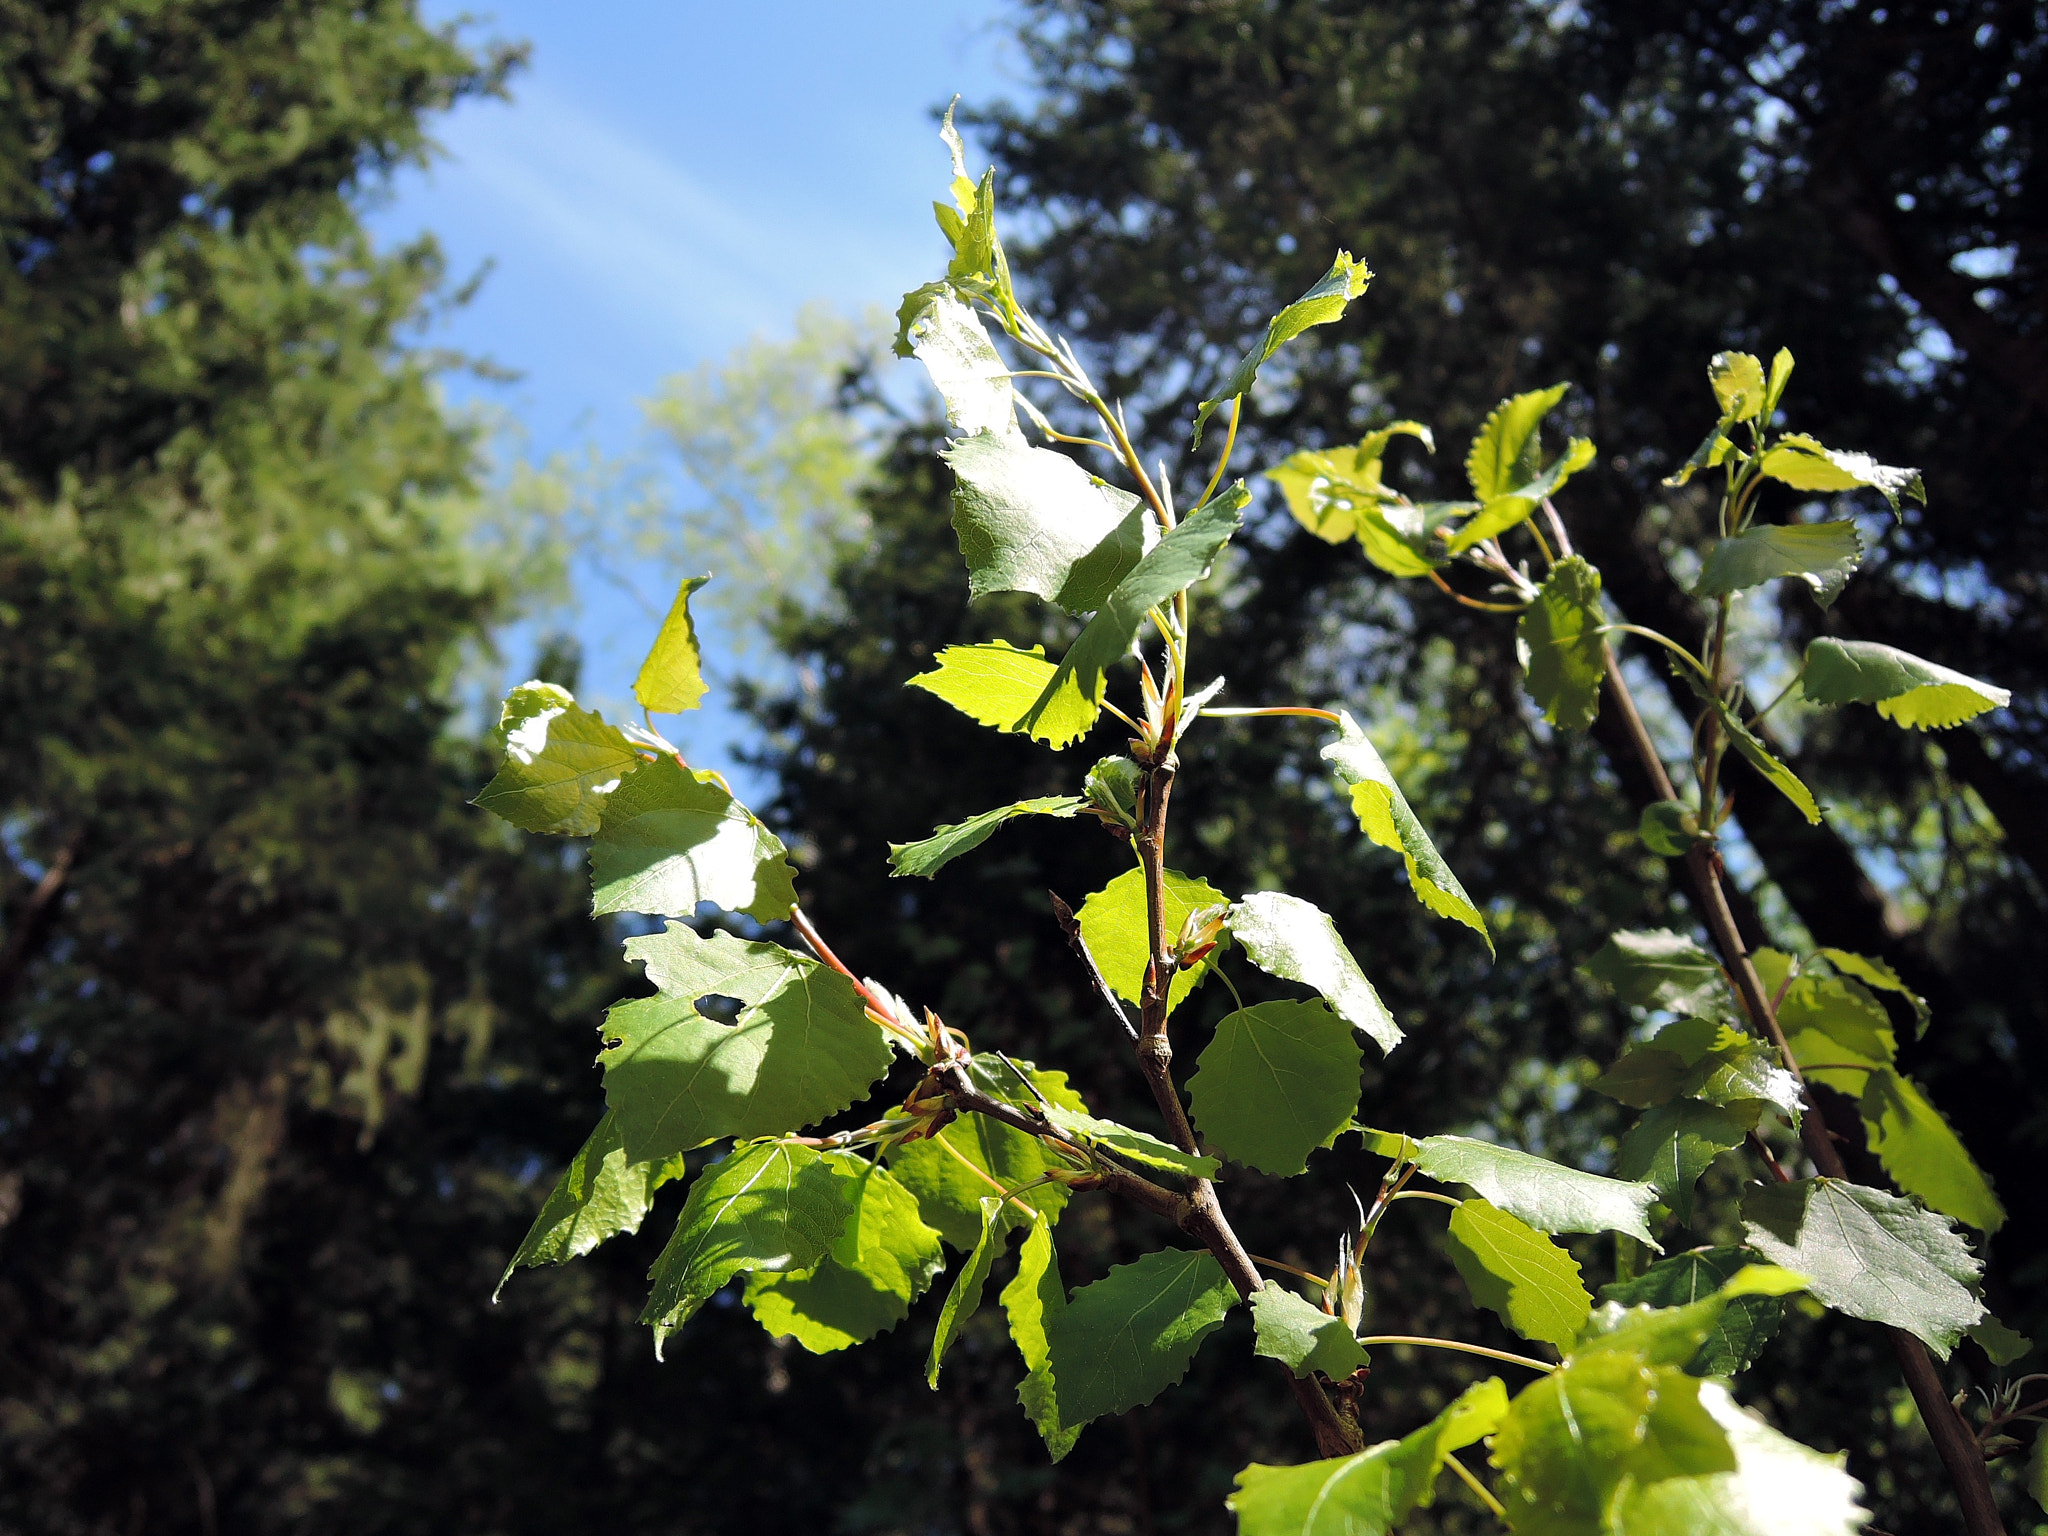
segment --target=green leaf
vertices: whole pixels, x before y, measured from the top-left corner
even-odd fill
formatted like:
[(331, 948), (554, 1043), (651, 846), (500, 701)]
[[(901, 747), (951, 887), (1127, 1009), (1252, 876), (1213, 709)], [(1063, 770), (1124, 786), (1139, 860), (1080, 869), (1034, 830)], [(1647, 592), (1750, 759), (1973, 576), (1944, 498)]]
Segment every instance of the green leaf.
[(1396, 1163), (1413, 1161), (1420, 1143), (1403, 1133), (1389, 1132), (1355, 1123), (1350, 1129), (1360, 1134), (1363, 1149)]
[(2043, 1511), (2048, 1513), (2048, 1428), (2037, 1427), (2034, 1442), (2024, 1473), (2024, 1484), (2029, 1494)]
[(1491, 1434), (1508, 1411), (1506, 1390), (1497, 1377), (1471, 1386), (1437, 1418), (1399, 1441), (1382, 1442), (1355, 1455), (1284, 1467), (1254, 1464), (1241, 1471), (1227, 1506), (1238, 1518), (1238, 1536), (1389, 1536), (1414, 1508), (1429, 1506), (1447, 1457)]
[(1744, 1264), (1710, 1294), (1676, 1308), (1627, 1307), (1608, 1303), (1595, 1313), (1572, 1352), (1579, 1362), (1601, 1352), (1634, 1354), (1653, 1367), (1683, 1367), (1695, 1360), (1730, 1305), (1749, 1297), (1780, 1298), (1806, 1288), (1805, 1277), (1773, 1265)]
[(999, 1217), (1004, 1201), (993, 1194), (981, 1200), (982, 1230), (945, 1300), (929, 1354), (927, 1368), (928, 1386), (937, 1389), (943, 1355), (979, 1308), (986, 1283), (1009, 1226)]
[(1989, 1180), (1947, 1122), (1912, 1081), (1891, 1069), (1871, 1070), (1859, 1106), (1871, 1151), (1879, 1158), (1892, 1181), (1939, 1213), (1957, 1218), (1989, 1236), (2005, 1224), (2006, 1213)]
[(1006, 364), (992, 344), (979, 314), (942, 286), (926, 296), (924, 304), (904, 328), (905, 338), (945, 402), (949, 427), (962, 436), (990, 433), (1000, 436), (1017, 434), (1013, 389)]
[[(1019, 1203), (1057, 1222), (1069, 1198), (1068, 1189), (1054, 1182), (1022, 1190), (1051, 1168), (1068, 1166), (1039, 1139), (986, 1116), (971, 1114), (959, 1117), (934, 1137), (898, 1145), (887, 1154), (891, 1170), (917, 1197), (923, 1218), (957, 1249), (970, 1250), (978, 1241), (981, 1228), (980, 1201), (999, 1188), (1020, 1191), (1003, 1208), (1002, 1219), (1008, 1228), (1027, 1219), (1016, 1209)], [(1083, 1101), (1067, 1087), (1064, 1073), (1040, 1070), (1028, 1061), (1015, 1061), (1038, 1092), (1027, 1089), (998, 1057), (977, 1054), (964, 1066), (971, 1084), (994, 1099), (1028, 1111), (1040, 1110), (1039, 1094), (1058, 1108), (1085, 1111)]]
[(1214, 1258), (1206, 1251), (1158, 1250), (1131, 1264), (1112, 1268), (1104, 1278), (1073, 1293), (1062, 1312), (1046, 1320), (1062, 1426), (1078, 1428), (1106, 1414), (1118, 1414), (1145, 1404), (1182, 1377), (1202, 1340), (1219, 1326), (1238, 1295)]
[(1362, 261), (1355, 261), (1348, 251), (1339, 250), (1330, 270), (1301, 296), (1271, 319), (1262, 342), (1244, 355), (1214, 398), (1200, 401), (1193, 426), (1192, 446), (1199, 448), (1205, 422), (1218, 406), (1250, 390), (1262, 365), (1284, 344), (1309, 328), (1340, 319), (1350, 301), (1363, 294), (1373, 274)]
[(1822, 948), (1817, 952), (1840, 972), (1874, 988), (1899, 995), (1906, 1000), (1914, 1012), (1919, 1029), (1924, 1031), (1931, 1019), (1931, 1013), (1925, 999), (1910, 990), (1892, 967), (1884, 961), (1833, 948)]
[(1576, 554), (1559, 561), (1516, 626), (1517, 647), (1525, 672), (1524, 687), (1550, 724), (1567, 730), (1587, 730), (1596, 718), (1604, 672), (1605, 644), (1601, 629), (1605, 621), (1599, 600), (1600, 572)]
[(1968, 1336), (1981, 1347), (1995, 1367), (2004, 1368), (2019, 1360), (2033, 1349), (2033, 1341), (2002, 1323), (1998, 1318), (1988, 1314), (1968, 1330)]
[[(1524, 522), (1575, 473), (1593, 463), (1596, 449), (1588, 439), (1572, 438), (1561, 456), (1544, 472), (1511, 491), (1487, 498), (1476, 515), (1447, 540), (1446, 554), (1457, 555)], [(1531, 453), (1534, 449), (1535, 438), (1528, 439)]]
[(668, 1169), (666, 1164), (651, 1162), (628, 1165), (617, 1115), (608, 1109), (552, 1190), (524, 1240), (510, 1260), (493, 1295), (494, 1303), (515, 1270), (558, 1263), (586, 1254), (613, 1235), (637, 1232)]
[(594, 916), (624, 911), (689, 918), (703, 901), (768, 923), (787, 918), (796, 905), (794, 872), (781, 841), (732, 795), (715, 772), (694, 773), (665, 756), (642, 768), (610, 795), (590, 851)]
[(1781, 347), (1774, 356), (1767, 388), (1765, 402), (1761, 417), (1767, 421), (1777, 408), (1794, 367), (1794, 358), (1789, 350)]
[(1811, 824), (1819, 825), (1821, 818), (1817, 804), (1809, 788), (1755, 736), (1723, 701), (1715, 700), (1713, 706), (1731, 746), (1792, 803)]
[(1097, 608), (1152, 544), (1150, 515), (1133, 496), (1094, 477), (1067, 455), (1027, 445), (1019, 434), (984, 432), (950, 442), (940, 453), (957, 475), (952, 521), (970, 576), (970, 600), (1005, 591), (1030, 592), (1079, 614)]
[[(1150, 956), (1144, 874), (1135, 868), (1116, 877), (1102, 890), (1087, 897), (1077, 915), (1083, 941), (1112, 990), (1128, 1001), (1139, 1004)], [(1223, 893), (1201, 880), (1168, 869), (1163, 872), (1162, 890), (1166, 932), (1170, 937), (1178, 933), (1190, 913), (1228, 900)], [(1206, 976), (1214, 961), (1213, 954), (1176, 970), (1168, 995), (1169, 1015)]]
[(822, 1261), (843, 1233), (860, 1191), (816, 1149), (784, 1142), (765, 1141), (734, 1148), (732, 1155), (706, 1169), (693, 1186), (672, 1235), (651, 1270), (652, 1292), (640, 1320), (654, 1326), (658, 1357), (665, 1340), (738, 1273), (764, 1271), (787, 1273), (807, 1271)]
[[(1043, 694), (1059, 670), (1056, 665), (1044, 659), (1041, 645), (1024, 652), (998, 639), (987, 644), (948, 647), (937, 654), (935, 670), (911, 678), (906, 685), (931, 692), (979, 723), (1007, 733), (1017, 730), (1017, 721)], [(1030, 736), (1060, 750), (1087, 733), (1098, 713), (1095, 703), (1083, 697), (1070, 677), (1031, 729)]]
[(1053, 678), (1018, 722), (1018, 728), (1033, 732), (1048, 713), (1061, 706), (1062, 694), (1075, 688), (1092, 710), (1100, 706), (1105, 690), (1107, 669), (1127, 654), (1150, 610), (1206, 577), (1218, 553), (1240, 525), (1249, 496), (1241, 482), (1193, 513), (1170, 532), (1126, 574), (1069, 648)]
[(1005, 822), (1023, 815), (1071, 817), (1088, 803), (1079, 797), (1061, 796), (1025, 800), (984, 812), (961, 823), (940, 827), (931, 837), (912, 844), (890, 844), (891, 875), (929, 877), (953, 859), (980, 846)]
[(1000, 1295), (1012, 1335), (1028, 1371), (1017, 1393), (1029, 1421), (1038, 1429), (1055, 1463), (1064, 1458), (1077, 1440), (1081, 1424), (1062, 1424), (1058, 1390), (1053, 1372), (1050, 1330), (1066, 1308), (1066, 1299), (1057, 1264), (1048, 1216), (1036, 1214), (1021, 1249), (1016, 1275)]
[(1725, 435), (1734, 422), (1724, 417), (1706, 437), (1685, 464), (1661, 482), (1664, 486), (1675, 488), (1685, 485), (1696, 472), (1721, 465), (1734, 450), (1734, 443)]
[(1847, 1315), (1900, 1328), (1916, 1334), (1944, 1359), (1986, 1309), (1973, 1291), (1982, 1266), (1947, 1221), (1909, 1200), (1845, 1181), (1822, 1178), (1751, 1187), (1742, 1206), (1749, 1246), (1773, 1261), (1808, 1277), (1814, 1298)]
[(634, 684), (635, 697), (646, 711), (662, 713), (683, 712), (697, 707), (708, 690), (702, 672), (700, 645), (689, 609), (689, 597), (711, 579), (708, 575), (684, 580)]
[(1270, 1279), (1251, 1299), (1256, 1338), (1255, 1353), (1285, 1362), (1298, 1378), (1319, 1371), (1335, 1380), (1345, 1380), (1370, 1360), (1343, 1320), (1328, 1313)]
[(530, 832), (585, 835), (598, 831), (606, 797), (643, 763), (626, 736), (597, 714), (583, 710), (565, 689), (535, 680), (516, 687), (506, 697), (501, 718), (507, 756), (502, 768), (472, 803)]
[(1477, 1139), (1440, 1134), (1421, 1140), (1416, 1160), (1421, 1173), (1440, 1181), (1470, 1185), (1491, 1205), (1547, 1233), (1622, 1231), (1655, 1248), (1659, 1247), (1645, 1222), (1658, 1195), (1649, 1184), (1626, 1182), (1579, 1171), (1524, 1152)]
[(1380, 846), (1402, 852), (1415, 896), (1433, 913), (1465, 924), (1482, 937), (1492, 954), (1494, 948), (1483, 918), (1431, 841), (1372, 743), (1347, 712), (1339, 711), (1340, 739), (1323, 748), (1320, 755), (1331, 762), (1338, 777), (1349, 787), (1352, 807), (1367, 837)]
[(1233, 1011), (1220, 1022), (1189, 1085), (1193, 1117), (1209, 1145), (1234, 1160), (1273, 1175), (1290, 1176), (1305, 1171), (1309, 1152), (1330, 1145), (1350, 1124), (1358, 1101), (1362, 1051), (1350, 1026), (1320, 1002), (1272, 1001)]
[(1353, 447), (1326, 452), (1299, 451), (1264, 476), (1278, 486), (1295, 520), (1319, 538), (1334, 545), (1360, 533), (1359, 516), (1394, 495), (1382, 485), (1382, 459), (1388, 445), (1396, 434), (1416, 437), (1433, 453), (1433, 436), (1425, 425), (1410, 421), (1400, 421), (1371, 433)]
[(1760, 359), (1751, 354), (1730, 351), (1715, 354), (1709, 364), (1709, 381), (1726, 419), (1732, 423), (1753, 420), (1763, 413), (1767, 396), (1766, 380)]
[(1231, 908), (1228, 927), (1254, 964), (1270, 975), (1306, 985), (1319, 992), (1345, 1022), (1373, 1039), (1384, 1052), (1390, 1052), (1404, 1036), (1327, 915), (1307, 901), (1279, 892), (1253, 893)]
[(1561, 1350), (1569, 1347), (1590, 1314), (1591, 1302), (1576, 1262), (1562, 1248), (1524, 1222), (1482, 1200), (1466, 1200), (1452, 1213), (1445, 1246), (1476, 1303), (1493, 1311), (1523, 1337), (1552, 1344)]
[(1623, 1005), (1737, 1020), (1742, 1018), (1733, 990), (1716, 960), (1693, 941), (1667, 929), (1615, 932), (1582, 968), (1588, 976), (1611, 987)]
[(1697, 1388), (1697, 1406), (1720, 1429), (1735, 1463), (1732, 1470), (1635, 1480), (1611, 1508), (1614, 1531), (1684, 1533), (1688, 1536), (1851, 1536), (1864, 1529), (1869, 1513), (1857, 1503), (1862, 1486), (1843, 1469), (1844, 1454), (1825, 1455), (1789, 1438), (1737, 1405), (1720, 1382), (1702, 1381)]
[(1048, 1120), (1071, 1140), (1087, 1146), (1105, 1148), (1131, 1162), (1191, 1178), (1213, 1178), (1221, 1167), (1217, 1158), (1187, 1152), (1153, 1135), (1085, 1113), (1056, 1105), (1049, 1109), (1039, 1106)]
[[(814, 1123), (850, 1105), (889, 1069), (892, 1054), (882, 1031), (868, 1019), (853, 986), (837, 973), (777, 945), (740, 940), (720, 931), (707, 939), (676, 922), (662, 933), (631, 939), (624, 948), (628, 960), (643, 960), (658, 995), (613, 1005), (602, 1028), (606, 1099), (619, 1118), (629, 1161), (640, 1162), (681, 1152), (724, 1136), (749, 1137), (784, 1133)], [(708, 996), (733, 997), (743, 1005), (735, 1023), (725, 1024), (698, 1011), (697, 1001)]]
[(1698, 597), (1713, 598), (1752, 588), (1779, 577), (1799, 577), (1824, 609), (1837, 598), (1862, 561), (1862, 547), (1854, 522), (1841, 521), (1817, 524), (1757, 524), (1734, 536), (1719, 540), (1709, 551), (1693, 591)]
[(1721, 1152), (1740, 1146), (1756, 1123), (1758, 1106), (1752, 1103), (1746, 1113), (1698, 1100), (1687, 1099), (1652, 1107), (1621, 1141), (1616, 1170), (1623, 1178), (1647, 1180), (1681, 1223), (1692, 1225), (1694, 1191), (1698, 1178)]
[[(1750, 1255), (1738, 1247), (1698, 1248), (1657, 1262), (1634, 1279), (1602, 1287), (1599, 1300), (1634, 1307), (1676, 1308), (1690, 1306), (1718, 1292), (1723, 1285), (1753, 1262)], [(1783, 1315), (1783, 1301), (1779, 1296), (1753, 1293), (1729, 1296), (1692, 1357), (1682, 1367), (1695, 1376), (1730, 1377), (1749, 1367), (1776, 1331)]]
[(1137, 797), (1142, 778), (1142, 769), (1128, 757), (1112, 756), (1100, 759), (1085, 777), (1084, 788), (1090, 805), (1111, 817), (1128, 832), (1136, 829)]
[[(1777, 1013), (1781, 1027), (1793, 1038), (1816, 1032), (1843, 1049), (1820, 1056), (1819, 1061), (1886, 1065), (1895, 1059), (1895, 1038), (1886, 1011), (1857, 980), (1809, 973), (1790, 982), (1778, 1004)], [(1804, 1067), (1806, 1056), (1795, 1038), (1794, 1054)]]
[(1500, 402), (1489, 415), (1467, 453), (1466, 468), (1474, 497), (1483, 503), (1516, 491), (1523, 483), (1534, 478), (1535, 440), (1540, 420), (1563, 399), (1570, 386), (1566, 382), (1545, 389), (1520, 394)]
[(850, 1153), (827, 1153), (835, 1172), (854, 1181), (856, 1191), (847, 1221), (827, 1256), (805, 1273), (750, 1273), (743, 1298), (759, 1323), (773, 1335), (793, 1338), (811, 1353), (829, 1353), (867, 1340), (899, 1323), (943, 1266), (939, 1234), (920, 1220), (918, 1202), (886, 1169)]
[(1644, 808), (1638, 822), (1638, 839), (1652, 852), (1665, 857), (1683, 857), (1701, 836), (1696, 814), (1691, 807), (1677, 800), (1654, 803)]
[(1830, 450), (1806, 434), (1787, 434), (1762, 457), (1759, 467), (1762, 474), (1800, 490), (1824, 493), (1842, 492), (1867, 487), (1879, 490), (1896, 516), (1902, 496), (1925, 506), (1925, 493), (1918, 470), (1881, 465), (1865, 454)]
[(1827, 707), (1856, 702), (1875, 704), (1881, 716), (1905, 728), (1944, 729), (2010, 703), (2010, 692), (1882, 644), (1823, 638), (1810, 642), (1801, 679), (1801, 691), (1809, 702)]
[(1745, 1033), (1716, 1021), (1696, 1018), (1670, 1023), (1646, 1044), (1631, 1047), (1593, 1086), (1604, 1094), (1643, 1109), (1681, 1098), (1694, 1098), (1713, 1104), (1738, 1107), (1750, 1102), (1770, 1104), (1795, 1125), (1803, 1104), (1798, 1080), (1780, 1066), (1775, 1051)]

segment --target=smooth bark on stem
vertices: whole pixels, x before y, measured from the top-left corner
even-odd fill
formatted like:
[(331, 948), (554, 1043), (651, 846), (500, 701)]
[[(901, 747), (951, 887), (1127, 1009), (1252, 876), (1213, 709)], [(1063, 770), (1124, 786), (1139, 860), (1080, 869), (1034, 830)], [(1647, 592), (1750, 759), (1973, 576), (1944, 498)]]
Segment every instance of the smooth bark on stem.
[[(1801, 1117), (1801, 1140), (1821, 1175), (1847, 1181), (1847, 1173), (1818, 1104), (1807, 1087), (1733, 917), (1722, 885), (1718, 856), (1705, 845), (1693, 847), (1684, 860), (1708, 927), (1753, 1021), (1761, 1027), (1781, 1053), (1787, 1070), (1799, 1078), (1808, 1109)], [(1979, 1442), (1950, 1402), (1934, 1363), (1920, 1339), (1902, 1330), (1885, 1327), (1902, 1372), (1957, 1495), (1969, 1536), (2005, 1536)], [(1604, 656), (1607, 680), (1643, 767), (1664, 798), (1676, 799), (1670, 778), (1640, 716), (1610, 646)]]
[[(1174, 1143), (1191, 1154), (1200, 1150), (1171, 1073), (1172, 1050), (1167, 1028), (1167, 1011), (1175, 966), (1166, 927), (1164, 896), (1166, 821), (1174, 769), (1161, 763), (1146, 770), (1140, 784), (1139, 825), (1134, 839), (1145, 881), (1149, 961), (1142, 990), (1140, 1036), (1135, 1047), (1139, 1065)], [(1178, 1218), (1179, 1227), (1207, 1247), (1242, 1298), (1249, 1299), (1263, 1287), (1263, 1278), (1226, 1219), (1211, 1180), (1188, 1178), (1185, 1210)], [(1299, 1378), (1283, 1364), (1290, 1386), (1313, 1432), (1321, 1457), (1349, 1455), (1362, 1448), (1362, 1438), (1355, 1425), (1342, 1419), (1315, 1377)]]

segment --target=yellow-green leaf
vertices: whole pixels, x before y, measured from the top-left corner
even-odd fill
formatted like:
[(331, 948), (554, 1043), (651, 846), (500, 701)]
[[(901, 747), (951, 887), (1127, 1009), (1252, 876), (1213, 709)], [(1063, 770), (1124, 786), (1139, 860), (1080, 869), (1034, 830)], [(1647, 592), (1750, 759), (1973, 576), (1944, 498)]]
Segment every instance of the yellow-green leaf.
[(712, 579), (707, 576), (685, 578), (634, 684), (635, 697), (646, 710), (659, 713), (679, 712), (697, 708), (708, 689), (702, 674), (701, 650), (689, 607), (690, 596)]

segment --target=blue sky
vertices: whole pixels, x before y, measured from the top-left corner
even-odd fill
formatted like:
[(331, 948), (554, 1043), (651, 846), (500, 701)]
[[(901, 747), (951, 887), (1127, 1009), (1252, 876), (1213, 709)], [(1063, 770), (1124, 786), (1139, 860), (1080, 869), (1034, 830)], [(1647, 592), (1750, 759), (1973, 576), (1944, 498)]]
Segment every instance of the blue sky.
[[(532, 61), (513, 81), (511, 102), (469, 102), (434, 126), (445, 153), (427, 172), (403, 174), (370, 221), (382, 240), (434, 231), (458, 280), (493, 264), (477, 298), (436, 329), (431, 339), (520, 372), (509, 386), (455, 379), (450, 394), (507, 408), (522, 422), (535, 455), (593, 445), (617, 455), (640, 444), (639, 402), (666, 375), (721, 356), (753, 334), (782, 334), (805, 301), (823, 299), (850, 312), (885, 305), (930, 276), (942, 249), (928, 209), (947, 171), (931, 113), (957, 91), (970, 102), (1023, 95), (1022, 67), (995, 0), (874, 0), (856, 5), (799, 0), (561, 5), (525, 0), (482, 12), (468, 35), (530, 41)], [(617, 700), (659, 618), (580, 582), (587, 695)], [(427, 0), (430, 19), (454, 20), (465, 8)], [(525, 665), (513, 636), (511, 665)]]

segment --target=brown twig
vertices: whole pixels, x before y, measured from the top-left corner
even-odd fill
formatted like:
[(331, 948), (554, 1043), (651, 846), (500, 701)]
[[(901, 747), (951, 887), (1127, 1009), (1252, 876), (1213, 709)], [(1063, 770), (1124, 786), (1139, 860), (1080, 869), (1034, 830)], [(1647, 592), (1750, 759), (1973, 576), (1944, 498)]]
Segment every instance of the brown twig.
[[(1731, 912), (1722, 884), (1718, 857), (1709, 846), (1696, 845), (1684, 860), (1706, 922), (1752, 1021), (1781, 1052), (1785, 1066), (1800, 1082), (1807, 1109), (1800, 1119), (1801, 1141), (1821, 1175), (1847, 1181), (1847, 1172), (1825, 1124), (1824, 1116), (1805, 1082)], [(2005, 1536), (1976, 1436), (1952, 1405), (1930, 1357), (1918, 1337), (1898, 1328), (1885, 1329), (1920, 1413), (1957, 1494), (1969, 1536)], [(1678, 798), (1610, 647), (1604, 650), (1607, 681), (1642, 765), (1665, 800)]]
[(1082, 964), (1096, 992), (1134, 1043), (1140, 1038), (1137, 1031), (1085, 945), (1078, 922), (1073, 911), (1056, 892), (1048, 891), (1055, 919), (1070, 946)]
[[(1149, 957), (1142, 993), (1140, 1034), (1135, 1055), (1174, 1143), (1186, 1152), (1197, 1153), (1199, 1147), (1171, 1074), (1172, 1050), (1166, 1025), (1172, 979), (1176, 968), (1165, 925), (1164, 868), (1167, 810), (1175, 770), (1163, 759), (1144, 770), (1139, 793), (1139, 825), (1135, 840), (1146, 885)], [(1190, 1177), (1187, 1181), (1187, 1208), (1177, 1224), (1208, 1248), (1241, 1296), (1249, 1300), (1265, 1282), (1226, 1219), (1210, 1180)], [(1315, 1377), (1298, 1378), (1283, 1366), (1292, 1391), (1311, 1426), (1320, 1456), (1345, 1456), (1362, 1448), (1362, 1437), (1354, 1424), (1341, 1417)]]

